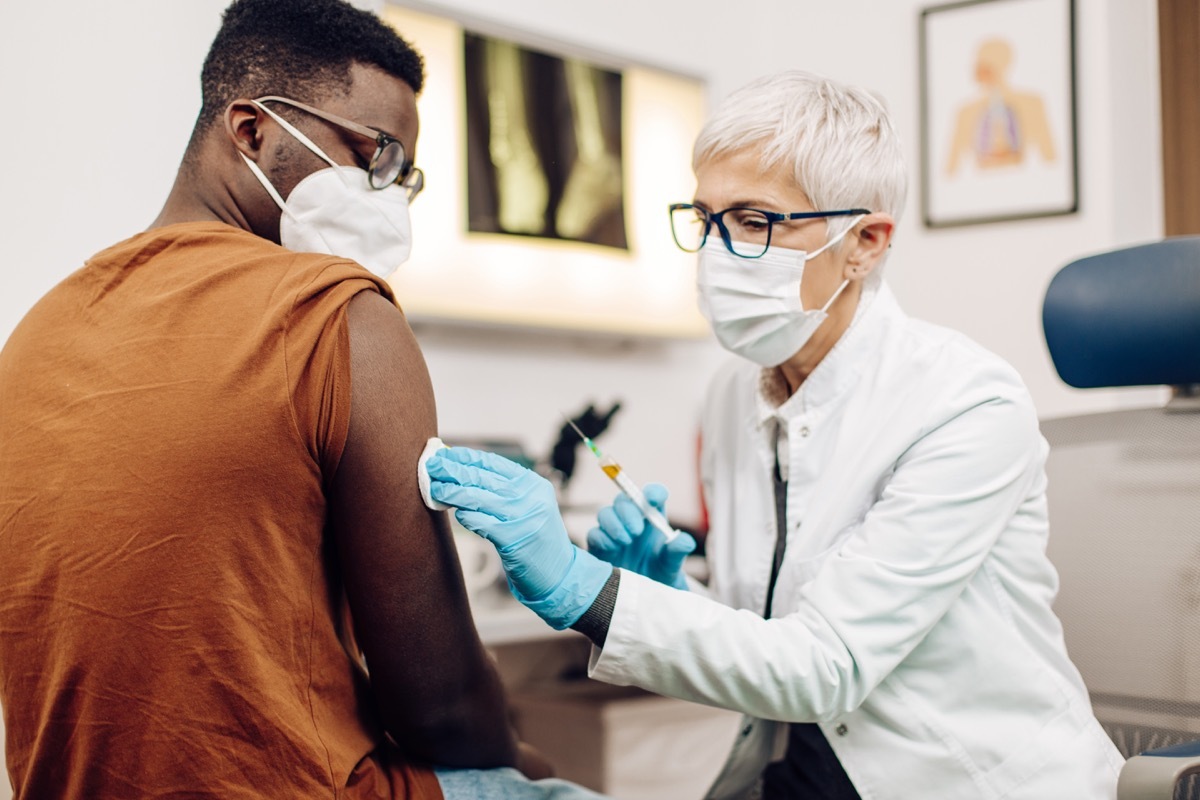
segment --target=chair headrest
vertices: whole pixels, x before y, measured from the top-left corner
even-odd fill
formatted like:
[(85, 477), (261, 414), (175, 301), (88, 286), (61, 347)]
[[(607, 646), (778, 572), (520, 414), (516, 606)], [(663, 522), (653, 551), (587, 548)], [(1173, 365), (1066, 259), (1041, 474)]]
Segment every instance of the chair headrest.
[(1200, 384), (1200, 236), (1187, 236), (1126, 248), (1080, 259), (1063, 266), (1047, 288), (1043, 309), (1044, 334), (1055, 367), (1065, 383), (1078, 388)]

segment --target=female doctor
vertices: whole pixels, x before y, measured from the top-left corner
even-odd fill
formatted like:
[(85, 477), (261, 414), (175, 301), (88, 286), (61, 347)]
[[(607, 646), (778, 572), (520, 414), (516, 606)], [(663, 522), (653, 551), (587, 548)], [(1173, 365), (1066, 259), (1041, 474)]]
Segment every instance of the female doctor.
[[(444, 449), (427, 461), (433, 498), (453, 506), (463, 525), (495, 543), (515, 595), (556, 628), (575, 627), (596, 642), (588, 672), (596, 679), (744, 712), (747, 718), (710, 796), (955, 800), (971, 798), (1112, 798), (1122, 760), (1091, 712), (1087, 691), (1065, 650), (1060, 623), (1051, 611), (1057, 576), (1046, 556), (1045, 445), (1028, 392), (1012, 367), (960, 334), (906, 317), (880, 274), (903, 203), (906, 181), (899, 142), (886, 109), (870, 93), (803, 72), (788, 72), (751, 83), (729, 97), (700, 133), (692, 157), (697, 185), (693, 202), (672, 206), (672, 227), (679, 247), (698, 252), (699, 302), (721, 345), (742, 358), (715, 376), (702, 424), (702, 474), (710, 515), (708, 587), (686, 581), (680, 566), (694, 544), (685, 533), (668, 543), (623, 496), (601, 513), (586, 552), (570, 544), (548, 481), (499, 457), (463, 448)], [(653, 486), (646, 493), (661, 509), (666, 490)]]

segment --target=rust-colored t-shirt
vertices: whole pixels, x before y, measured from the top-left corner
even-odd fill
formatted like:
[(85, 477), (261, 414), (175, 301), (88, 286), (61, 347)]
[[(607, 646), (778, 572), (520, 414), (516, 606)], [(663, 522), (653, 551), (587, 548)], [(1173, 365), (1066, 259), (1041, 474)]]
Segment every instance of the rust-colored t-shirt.
[(5, 716), (8, 767), (19, 798), (437, 798), (442, 795), (430, 770), (406, 766), (375, 720), (365, 679), (343, 647), (340, 581), (325, 536), (326, 489), (345, 444), (351, 400), (346, 304), (359, 291), (391, 291), (358, 265), (332, 257), (295, 253), (221, 223), (187, 223), (144, 232), (101, 253), (47, 294), (26, 316), (0, 353), (0, 700)]

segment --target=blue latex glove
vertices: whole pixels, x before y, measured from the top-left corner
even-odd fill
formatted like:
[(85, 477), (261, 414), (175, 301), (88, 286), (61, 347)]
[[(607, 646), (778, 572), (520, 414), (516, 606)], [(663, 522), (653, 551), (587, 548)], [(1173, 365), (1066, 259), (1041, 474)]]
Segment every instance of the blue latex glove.
[[(697, 546), (692, 536), (682, 532), (669, 543), (659, 530), (650, 525), (632, 500), (621, 493), (616, 499), (613, 505), (602, 509), (598, 515), (598, 527), (591, 529), (588, 536), (588, 548), (590, 552), (615, 566), (637, 572), (667, 585), (684, 590), (689, 589), (682, 569), (685, 559)], [(665, 514), (665, 503), (669, 492), (663, 485), (651, 483), (645, 486), (643, 492), (648, 502)]]
[(496, 454), (460, 447), (440, 450), (425, 463), (431, 480), (430, 493), (434, 499), (457, 508), (454, 515), (463, 526), (490, 541), (499, 552), (513, 595), (550, 625), (559, 630), (569, 627), (589, 608), (612, 573), (612, 567), (571, 543), (558, 509), (554, 488), (545, 478)]

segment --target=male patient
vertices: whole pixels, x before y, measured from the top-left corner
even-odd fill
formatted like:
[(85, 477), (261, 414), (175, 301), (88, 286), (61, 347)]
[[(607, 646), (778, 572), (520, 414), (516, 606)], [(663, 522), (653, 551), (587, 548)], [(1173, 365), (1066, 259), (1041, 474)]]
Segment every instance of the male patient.
[(447, 520), (420, 504), (414, 465), (436, 426), (434, 404), (423, 358), (383, 276), (404, 261), (411, 243), (408, 207), (424, 178), (413, 165), (424, 64), (417, 52), (374, 16), (336, 0), (239, 0), (229, 7), (202, 70), (203, 105), (166, 206), (149, 229), (94, 256), (35, 305), (0, 352), (0, 699), (5, 715), (8, 770), (18, 798), (428, 798), (511, 794), (490, 781), (501, 775), (531, 796), (588, 794), (557, 781), (530, 782), (508, 766), (544, 777), (546, 763), (513, 738), (499, 680), (476, 634)]

